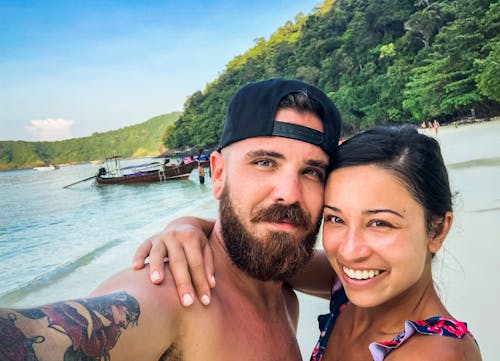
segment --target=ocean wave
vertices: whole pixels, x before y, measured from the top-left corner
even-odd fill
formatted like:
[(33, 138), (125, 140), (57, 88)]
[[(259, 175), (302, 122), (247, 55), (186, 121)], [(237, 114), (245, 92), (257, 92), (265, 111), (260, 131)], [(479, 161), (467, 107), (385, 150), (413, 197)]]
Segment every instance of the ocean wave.
[(18, 285), (12, 289), (0, 294), (0, 305), (7, 306), (19, 302), (28, 295), (46, 287), (66, 277), (73, 272), (82, 267), (90, 263), (104, 253), (109, 250), (120, 245), (126, 241), (125, 239), (115, 239), (87, 253), (82, 255), (75, 260), (64, 263), (57, 267), (45, 273), (41, 274), (26, 282)]

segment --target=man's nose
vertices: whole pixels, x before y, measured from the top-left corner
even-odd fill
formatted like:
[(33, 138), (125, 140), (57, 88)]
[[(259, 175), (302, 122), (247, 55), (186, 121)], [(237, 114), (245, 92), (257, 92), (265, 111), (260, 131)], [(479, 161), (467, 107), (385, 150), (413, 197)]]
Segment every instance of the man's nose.
[(298, 203), (302, 203), (303, 192), (302, 185), (300, 179), (300, 175), (295, 172), (291, 171), (283, 171), (276, 175), (276, 181), (274, 189), (274, 201), (280, 203), (289, 204)]

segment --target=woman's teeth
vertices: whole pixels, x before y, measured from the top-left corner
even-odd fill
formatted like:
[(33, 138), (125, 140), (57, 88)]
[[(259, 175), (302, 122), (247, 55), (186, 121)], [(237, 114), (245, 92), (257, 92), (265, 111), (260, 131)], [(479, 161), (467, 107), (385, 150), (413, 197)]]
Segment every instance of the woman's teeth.
[(353, 279), (360, 280), (364, 280), (373, 278), (378, 275), (379, 275), (380, 271), (378, 270), (356, 270), (345, 267), (343, 267), (343, 270), (348, 277)]

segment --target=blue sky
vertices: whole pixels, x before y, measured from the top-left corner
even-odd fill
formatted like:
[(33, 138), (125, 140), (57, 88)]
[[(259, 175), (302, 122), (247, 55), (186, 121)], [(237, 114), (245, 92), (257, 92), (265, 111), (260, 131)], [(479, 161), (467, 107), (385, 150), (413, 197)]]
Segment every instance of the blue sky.
[(52, 140), (84, 136), (142, 122), (154, 116), (181, 110), (186, 98), (197, 90), (202, 90), (222, 72), (233, 57), (243, 53), (254, 44), (253, 40), (262, 36), (267, 38), (288, 20), (293, 20), (299, 12), (309, 14), (321, 1), (300, 0), (246, 1), (213, 0), (199, 1), (147, 1), (92, 1), (8, 1), (0, 0), (0, 140)]

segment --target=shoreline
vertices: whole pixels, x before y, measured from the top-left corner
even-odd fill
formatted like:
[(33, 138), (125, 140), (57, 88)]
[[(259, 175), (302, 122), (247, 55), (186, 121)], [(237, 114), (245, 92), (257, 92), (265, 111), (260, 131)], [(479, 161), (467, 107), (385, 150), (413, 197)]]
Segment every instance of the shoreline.
[(424, 128), (418, 127), (417, 129), (420, 133), (437, 138), (440, 138), (440, 135), (444, 134), (445, 135), (451, 134), (456, 131), (457, 132), (461, 132), (468, 129), (475, 129), (479, 128), (484, 125), (489, 124), (500, 122), (500, 115), (492, 118), (488, 118), (476, 119), (472, 121), (468, 121), (459, 123), (458, 121), (456, 122), (440, 125), (436, 134), (435, 128)]
[[(441, 129), (457, 128), (460, 127), (473, 125), (498, 121), (500, 120), (500, 116), (495, 116), (491, 118), (474, 118), (470, 117), (457, 120), (449, 123), (442, 124), (438, 127)], [(431, 128), (418, 128), (421, 130), (429, 130), (433, 128)]]
[[(187, 147), (165, 151), (159, 153), (141, 157), (127, 157), (122, 160), (131, 160), (149, 158), (153, 159), (156, 158), (180, 158), (188, 154), (196, 154), (203, 150), (206, 153), (210, 153), (217, 148), (217, 145), (213, 146), (207, 146), (203, 148), (199, 147)], [(500, 120), (500, 116), (495, 116), (491, 118), (477, 118), (469, 117), (463, 118), (447, 123), (440, 125), (438, 129), (443, 130), (451, 127), (456, 128), (468, 125), (481, 124), (481, 123), (492, 122)], [(95, 159), (88, 161), (77, 161), (62, 163), (55, 163), (54, 165), (58, 167), (65, 167), (86, 164), (90, 164), (99, 165), (105, 162), (104, 161)], [(6, 172), (20, 170), (29, 170), (41, 166), (47, 166), (39, 162), (36, 162), (26, 167), (18, 167), (8, 168), (0, 167), (0, 172)], [(433, 131), (435, 128), (422, 128), (415, 124), (414, 124), (419, 131)], [(341, 139), (347, 139), (356, 133), (345, 135)]]

